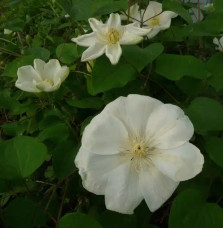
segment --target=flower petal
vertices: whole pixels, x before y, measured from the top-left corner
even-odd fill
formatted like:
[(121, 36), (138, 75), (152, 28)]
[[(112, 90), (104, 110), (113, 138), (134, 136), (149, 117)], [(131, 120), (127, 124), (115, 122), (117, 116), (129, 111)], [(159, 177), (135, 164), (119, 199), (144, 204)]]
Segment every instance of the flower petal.
[(107, 113), (102, 113), (95, 117), (85, 129), (82, 139), (82, 145), (93, 153), (97, 154), (106, 155), (118, 154), (123, 148), (123, 143), (125, 143), (128, 138), (128, 133), (121, 121), (117, 118), (111, 115), (105, 114)]
[(44, 67), (46, 63), (40, 59), (34, 59), (34, 69), (40, 74), (38, 75), (43, 75), (43, 73)]
[(159, 15), (160, 30), (164, 30), (169, 28), (171, 24), (171, 19), (179, 15), (177, 15), (177, 14), (171, 11), (164, 11), (163, 13)]
[(106, 207), (107, 209), (121, 213), (128, 214), (132, 214), (134, 213), (134, 209), (139, 205), (143, 198), (139, 187), (139, 179), (138, 174), (131, 166), (131, 161), (127, 162), (115, 169), (110, 173), (107, 181), (107, 185), (105, 191), (105, 201)]
[(95, 44), (91, 46), (86, 50), (83, 52), (82, 56), (81, 61), (88, 61), (93, 60), (99, 57), (104, 54), (105, 50), (105, 45), (99, 44), (100, 43), (95, 43)]
[(148, 34), (151, 30), (151, 28), (140, 28), (138, 24), (136, 23), (130, 23), (132, 24), (127, 24), (129, 25), (125, 26), (127, 32), (130, 33), (135, 34), (139, 36), (144, 36)]
[(62, 66), (59, 71), (55, 74), (54, 79), (54, 85), (60, 84), (66, 79), (69, 74), (69, 68), (66, 66)]
[(155, 165), (162, 173), (166, 175), (170, 178), (175, 181), (184, 181), (190, 179), (194, 177), (199, 173), (201, 172), (203, 166), (204, 160), (204, 158), (199, 149), (193, 145), (189, 143), (185, 143), (185, 144), (181, 146), (174, 149), (165, 150), (161, 150), (157, 151), (158, 154), (153, 156), (152, 160)]
[(90, 26), (94, 32), (98, 32), (101, 31), (101, 27), (102, 28), (104, 24), (103, 25), (102, 21), (100, 21), (94, 18), (90, 18), (88, 19)]
[(60, 71), (61, 67), (61, 66), (58, 60), (56, 59), (51, 59), (45, 64), (43, 72), (42, 79), (52, 79), (50, 80), (54, 81), (54, 78), (56, 74)]
[(115, 13), (111, 13), (108, 20), (106, 24), (107, 24), (108, 27), (113, 27), (111, 28), (119, 27), (121, 24), (121, 18), (119, 14)]
[(26, 82), (22, 82), (17, 80), (15, 86), (20, 89), (24, 91), (29, 92), (38, 93), (42, 91), (37, 88), (36, 87), (35, 83), (34, 83), (30, 81)]
[(168, 177), (162, 174), (156, 167), (152, 166), (147, 166), (143, 167), (140, 173), (140, 178), (139, 182), (143, 196), (151, 212), (153, 212), (162, 206), (162, 205), (173, 193), (177, 187), (179, 183), (172, 180)]
[(92, 33), (80, 36), (76, 38), (72, 38), (71, 40), (81, 46), (88, 47), (93, 45), (96, 41), (96, 34), (97, 33), (93, 32)]
[(149, 2), (148, 11), (150, 7), (153, 11), (154, 11), (155, 15), (160, 14), (162, 11), (162, 4), (158, 2), (154, 1), (151, 1)]
[(122, 52), (122, 50), (119, 44), (120, 43), (115, 43), (117, 44), (110, 44), (106, 45), (106, 55), (109, 59), (110, 61), (113, 65), (117, 64), (121, 56)]
[(185, 116), (183, 110), (178, 107), (174, 105), (168, 104), (163, 104), (153, 111), (148, 120), (146, 130), (146, 136), (150, 145), (150, 146), (161, 149), (168, 149), (177, 147), (184, 144), (186, 142), (192, 137), (194, 130), (193, 126), (191, 122), (187, 116)]
[(157, 35), (160, 31), (160, 27), (158, 26), (154, 27), (153, 27), (150, 33), (147, 34), (148, 39), (151, 39)]
[(17, 74), (19, 83), (20, 82), (33, 82), (33, 80), (38, 81), (42, 80), (41, 79), (40, 76), (36, 70), (30, 65), (26, 65), (28, 66), (23, 66), (19, 68), (18, 69)]
[(105, 194), (105, 190), (109, 176), (112, 171), (113, 170), (119, 167), (125, 161), (123, 157), (118, 154), (112, 155), (97, 155), (92, 153), (86, 149), (82, 147), (81, 147), (80, 151), (82, 155), (77, 157), (75, 161), (76, 164), (79, 169), (80, 174), (82, 177), (83, 182), (83, 186), (89, 191), (95, 194), (100, 195)]

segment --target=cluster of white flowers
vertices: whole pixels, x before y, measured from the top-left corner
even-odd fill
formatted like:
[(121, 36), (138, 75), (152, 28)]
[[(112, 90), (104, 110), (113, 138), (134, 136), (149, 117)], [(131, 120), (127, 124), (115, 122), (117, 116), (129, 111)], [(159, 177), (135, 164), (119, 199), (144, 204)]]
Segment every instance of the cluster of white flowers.
[(89, 34), (83, 35), (71, 40), (81, 46), (88, 47), (82, 54), (82, 61), (88, 61), (93, 60), (97, 58), (105, 53), (108, 58), (113, 65), (117, 64), (119, 60), (122, 53), (121, 45), (130, 45), (139, 43), (143, 40), (143, 36), (147, 35), (148, 38), (152, 38), (156, 35), (162, 30), (169, 28), (171, 23), (171, 19), (177, 16), (177, 14), (173, 12), (169, 11), (162, 11), (162, 4), (158, 3), (159, 2), (150, 1), (148, 6), (147, 6), (146, 10), (139, 10), (139, 6), (140, 5), (136, 4), (130, 7), (128, 16), (121, 15), (123, 20), (128, 19), (134, 23), (126, 25), (121, 25), (121, 16), (118, 14), (111, 14), (108, 20), (105, 24), (101, 21), (99, 21), (93, 18), (90, 18), (89, 21), (90, 26), (93, 32)]
[(213, 42), (216, 46), (216, 50), (218, 50), (222, 52), (223, 52), (223, 36), (220, 38), (219, 39), (215, 37), (213, 40)]
[[(85, 188), (91, 192), (100, 195), (105, 195), (105, 204), (108, 209), (122, 213), (131, 214), (144, 198), (151, 212), (157, 210), (172, 194), (180, 182), (192, 178), (202, 171), (204, 159), (198, 148), (189, 143), (194, 131), (192, 123), (179, 107), (169, 104), (164, 104), (160, 101), (147, 96), (135, 95), (130, 95), (126, 97), (120, 97), (106, 106), (102, 112), (95, 117), (85, 129), (82, 139), (82, 144), (75, 160)], [(170, 28), (171, 19), (178, 15), (170, 11), (162, 11), (162, 4), (151, 0), (146, 9), (140, 9), (137, 3), (128, 9), (129, 15), (111, 14), (106, 23), (90, 17), (89, 22), (92, 32), (72, 39), (77, 44), (88, 48), (82, 53), (82, 61), (90, 61), (90, 65), (93, 66), (93, 60), (105, 53), (112, 64), (117, 64), (122, 53), (121, 45), (130, 45), (140, 43), (145, 35), (150, 39), (157, 35), (160, 31)], [(68, 75), (70, 69), (66, 66), (61, 66), (58, 60), (52, 59), (47, 63), (39, 59), (34, 59), (34, 66), (23, 66), (18, 69), (18, 79), (15, 86), (22, 90), (35, 93), (56, 91)], [(214, 43), (219, 45), (218, 50), (223, 51), (222, 47), (223, 37), (218, 41), (216, 37)], [(121, 25), (121, 19), (133, 22), (126, 25)]]

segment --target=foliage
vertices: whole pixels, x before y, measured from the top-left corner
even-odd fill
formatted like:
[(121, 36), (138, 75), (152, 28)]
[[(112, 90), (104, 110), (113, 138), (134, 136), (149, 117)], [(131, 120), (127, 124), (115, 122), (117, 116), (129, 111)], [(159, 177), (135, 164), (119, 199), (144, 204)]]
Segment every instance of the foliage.
[[(109, 13), (124, 11), (129, 7), (126, 0), (37, 0), (0, 0), (0, 7), (0, 123), (1, 127), (0, 152), (0, 226), (20, 228), (38, 227), (81, 228), (89, 227), (142, 228), (146, 227), (151, 228), (163, 227), (176, 228), (223, 227), (223, 203), (222, 199), (223, 185), (222, 181), (223, 151), (223, 54), (215, 50), (212, 40), (223, 31), (223, 6), (221, 0), (214, 0), (215, 11), (211, 12), (203, 11), (205, 19), (201, 22), (193, 24), (187, 9), (197, 4), (184, 3), (174, 0), (163, 0), (163, 8), (179, 13), (178, 17), (174, 19), (170, 29), (164, 31), (151, 40), (145, 39), (140, 45), (124, 46), (122, 58), (117, 65), (113, 66), (106, 57), (100, 57), (94, 62), (91, 73), (87, 69), (87, 65), (79, 60), (84, 49), (71, 42), (71, 38), (76, 37), (90, 29), (87, 20), (90, 16), (106, 20)], [(129, 94), (142, 94), (152, 96), (164, 102), (178, 105), (184, 110), (194, 124), (195, 134), (192, 140), (205, 156), (205, 163), (203, 172), (193, 180), (183, 182), (171, 198), (156, 212), (151, 214), (143, 202), (136, 210), (134, 215), (124, 215), (106, 210), (103, 197), (85, 191), (73, 161), (80, 146), (82, 132), (93, 116), (97, 115), (106, 104), (120, 96), (125, 96)], [(45, 61), (56, 57), (60, 62), (69, 66), (71, 72), (58, 91), (36, 95), (16, 89), (17, 69), (21, 66), (32, 64), (34, 58), (39, 58)], [(5, 28), (13, 31), (11, 35), (2, 34)], [(147, 0), (140, 1), (142, 6), (147, 5)], [(64, 16), (70, 14), (69, 18)]]

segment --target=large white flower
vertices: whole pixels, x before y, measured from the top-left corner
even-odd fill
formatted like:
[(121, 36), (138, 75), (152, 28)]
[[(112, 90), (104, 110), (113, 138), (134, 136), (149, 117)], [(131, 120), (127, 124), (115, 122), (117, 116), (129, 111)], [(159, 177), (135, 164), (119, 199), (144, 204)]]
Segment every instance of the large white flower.
[(60, 86), (63, 81), (65, 80), (69, 73), (69, 68), (66, 66), (61, 66), (58, 60), (54, 59), (48, 60), (50, 61), (46, 63), (40, 59), (35, 59), (34, 62), (34, 67), (30, 65), (20, 67), (17, 72), (18, 78), (16, 82), (15, 86), (20, 89), (27, 92), (32, 92), (36, 93), (43, 92), (49, 92), (57, 90)]
[(144, 25), (143, 26), (143, 28), (150, 28), (151, 30), (147, 35), (148, 38), (152, 38), (158, 34), (161, 30), (165, 30), (169, 28), (171, 24), (171, 19), (176, 17), (179, 16), (175, 13), (171, 11), (162, 11), (162, 4), (154, 1), (150, 1), (148, 6), (147, 6), (146, 10), (139, 10), (139, 6), (136, 4), (130, 7), (130, 20), (136, 23)]
[(113, 210), (121, 213), (132, 214), (134, 210), (144, 198), (151, 212), (157, 210), (172, 194), (177, 187), (180, 181), (188, 180), (201, 172), (204, 161), (204, 159), (198, 148), (191, 144), (189, 140), (192, 136), (194, 131), (192, 123), (180, 108), (174, 105), (166, 104), (147, 96), (137, 95), (130, 95), (127, 97), (120, 97), (107, 105), (101, 113), (95, 117), (85, 129), (82, 140), (82, 145), (75, 160), (76, 165), (82, 178), (83, 186), (89, 191), (99, 195), (105, 195), (105, 202), (107, 209)]
[(222, 52), (223, 52), (223, 36), (219, 39), (215, 37), (213, 40), (213, 42), (216, 46), (216, 50), (218, 50)]
[(144, 29), (140, 27), (134, 23), (123, 26), (121, 24), (121, 19), (119, 14), (111, 14), (108, 20), (104, 25), (102, 22), (92, 18), (89, 19), (89, 23), (93, 31), (92, 33), (80, 36), (76, 38), (72, 38), (72, 41), (77, 43), (78, 45), (88, 47), (88, 49), (83, 52), (81, 61), (88, 61), (93, 60), (97, 58), (105, 53), (108, 58), (112, 64), (117, 64), (119, 60), (122, 53), (121, 45), (131, 45), (136, 44), (142, 41), (144, 35), (148, 34), (151, 29)]

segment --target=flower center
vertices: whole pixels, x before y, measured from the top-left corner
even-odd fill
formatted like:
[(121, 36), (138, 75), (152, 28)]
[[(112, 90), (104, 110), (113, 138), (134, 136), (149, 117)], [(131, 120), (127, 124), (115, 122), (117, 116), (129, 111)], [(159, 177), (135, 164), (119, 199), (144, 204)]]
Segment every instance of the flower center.
[(53, 86), (54, 84), (54, 82), (50, 79), (44, 79), (41, 81), (49, 84)]
[(151, 19), (150, 22), (152, 26), (156, 26), (160, 25), (160, 22), (158, 17), (155, 17)]
[(113, 28), (109, 29), (109, 30), (107, 34), (107, 38), (108, 42), (112, 44), (116, 44), (119, 40), (120, 39), (120, 35), (118, 31), (116, 29)]
[(137, 157), (141, 158), (142, 157), (146, 157), (147, 153), (147, 148), (141, 143), (136, 143), (132, 148), (132, 152), (135, 157)]

